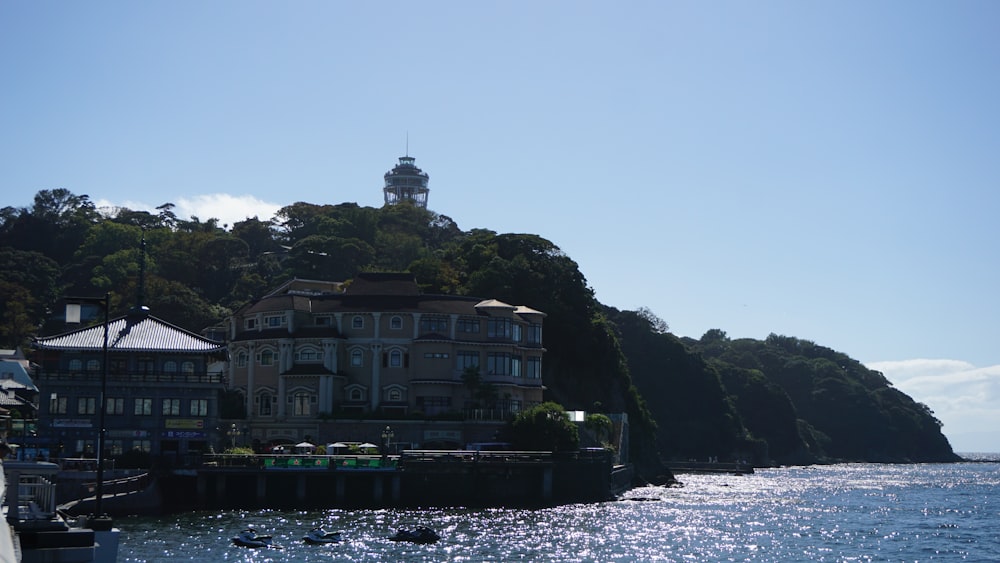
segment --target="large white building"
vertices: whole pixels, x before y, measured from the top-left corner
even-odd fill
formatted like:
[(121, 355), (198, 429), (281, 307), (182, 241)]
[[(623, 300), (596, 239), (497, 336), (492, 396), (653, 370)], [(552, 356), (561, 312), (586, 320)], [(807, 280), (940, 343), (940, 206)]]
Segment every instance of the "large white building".
[(246, 429), (258, 445), (294, 441), (316, 434), (320, 419), (335, 417), (395, 418), (444, 415), (502, 420), (542, 401), (542, 325), (545, 314), (529, 307), (476, 297), (421, 294), (412, 274), (361, 273), (348, 284), (295, 279), (234, 313), (229, 324), (231, 363), (229, 385), (244, 397), (247, 414)]

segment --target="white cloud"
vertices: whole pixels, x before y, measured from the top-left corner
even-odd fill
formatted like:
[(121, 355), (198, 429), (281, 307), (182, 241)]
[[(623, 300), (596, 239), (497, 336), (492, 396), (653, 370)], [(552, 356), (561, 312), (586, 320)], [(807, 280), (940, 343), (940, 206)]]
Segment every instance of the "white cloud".
[(206, 194), (188, 198), (179, 198), (175, 203), (176, 207), (174, 211), (179, 218), (187, 219), (194, 215), (204, 222), (211, 218), (217, 218), (220, 225), (227, 225), (231, 228), (233, 224), (256, 216), (260, 220), (269, 220), (283, 205), (267, 202), (250, 195), (234, 196), (227, 194)]
[[(264, 201), (250, 195), (235, 196), (228, 194), (217, 193), (199, 195), (192, 197), (182, 197), (170, 202), (175, 205), (173, 211), (179, 220), (189, 220), (195, 216), (203, 223), (212, 218), (218, 219), (219, 225), (231, 228), (236, 223), (254, 217), (264, 221), (271, 219), (283, 205)], [(136, 201), (112, 202), (105, 200), (95, 200), (96, 207), (120, 207), (138, 211), (146, 211), (157, 214), (156, 205)]]
[(879, 370), (900, 390), (918, 401), (928, 405), (943, 423), (943, 430), (957, 451), (1000, 452), (1000, 371), (1000, 365), (979, 368), (970, 363), (958, 360), (938, 359), (913, 359), (911, 360), (875, 362), (867, 365), (870, 369)]

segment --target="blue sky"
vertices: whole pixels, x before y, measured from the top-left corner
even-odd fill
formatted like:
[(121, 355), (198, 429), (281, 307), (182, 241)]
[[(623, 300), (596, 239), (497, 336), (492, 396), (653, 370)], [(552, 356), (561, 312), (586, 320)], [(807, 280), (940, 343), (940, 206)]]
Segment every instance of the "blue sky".
[(577, 262), (602, 303), (625, 309), (648, 306), (680, 335), (698, 337), (711, 328), (761, 340), (771, 332), (812, 340), (870, 364), (936, 412), (957, 451), (1000, 451), (1000, 222), (1000, 34), (1000, 4), (992, 1), (758, 2), (259, 2), (243, 0), (203, 2), (3, 2), (0, 9), (0, 205), (26, 206), (40, 189), (66, 188), (100, 203), (147, 209), (173, 202), (180, 214), (231, 223), (296, 202), (381, 205), (382, 176), (407, 151), (430, 176), (429, 207), (468, 228), (535, 233), (552, 240)]

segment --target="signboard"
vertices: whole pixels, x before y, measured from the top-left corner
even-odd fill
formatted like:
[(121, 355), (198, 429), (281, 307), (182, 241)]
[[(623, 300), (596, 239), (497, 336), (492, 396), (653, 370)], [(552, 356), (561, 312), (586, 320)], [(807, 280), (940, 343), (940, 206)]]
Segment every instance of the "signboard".
[(444, 440), (460, 441), (461, 436), (461, 432), (456, 430), (424, 430), (424, 441)]
[(148, 438), (150, 434), (148, 431), (142, 430), (108, 430), (106, 435), (110, 438)]
[(62, 428), (90, 428), (93, 426), (90, 419), (54, 419), (52, 425), (53, 427)]
[(188, 439), (193, 438), (206, 438), (206, 433), (201, 431), (181, 430), (169, 430), (163, 432), (162, 437), (172, 439), (180, 439), (184, 438)]
[(165, 422), (165, 427), (175, 429), (200, 429), (204, 428), (204, 420), (200, 419), (167, 419)]

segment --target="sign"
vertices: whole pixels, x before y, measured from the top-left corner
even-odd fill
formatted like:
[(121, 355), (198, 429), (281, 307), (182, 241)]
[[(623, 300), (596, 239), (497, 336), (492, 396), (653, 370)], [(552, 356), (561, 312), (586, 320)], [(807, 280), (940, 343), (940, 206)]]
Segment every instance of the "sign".
[(171, 430), (162, 432), (162, 437), (171, 439), (194, 438), (205, 438), (207, 433), (199, 431)]
[(165, 427), (175, 429), (200, 429), (204, 428), (204, 421), (201, 419), (167, 419), (165, 422)]
[(93, 426), (90, 419), (54, 419), (52, 425), (53, 427), (62, 428), (90, 428)]
[(150, 432), (143, 430), (108, 430), (106, 435), (110, 438), (145, 438), (149, 437)]
[(424, 430), (424, 441), (445, 440), (460, 441), (461, 436), (461, 432), (456, 430)]

